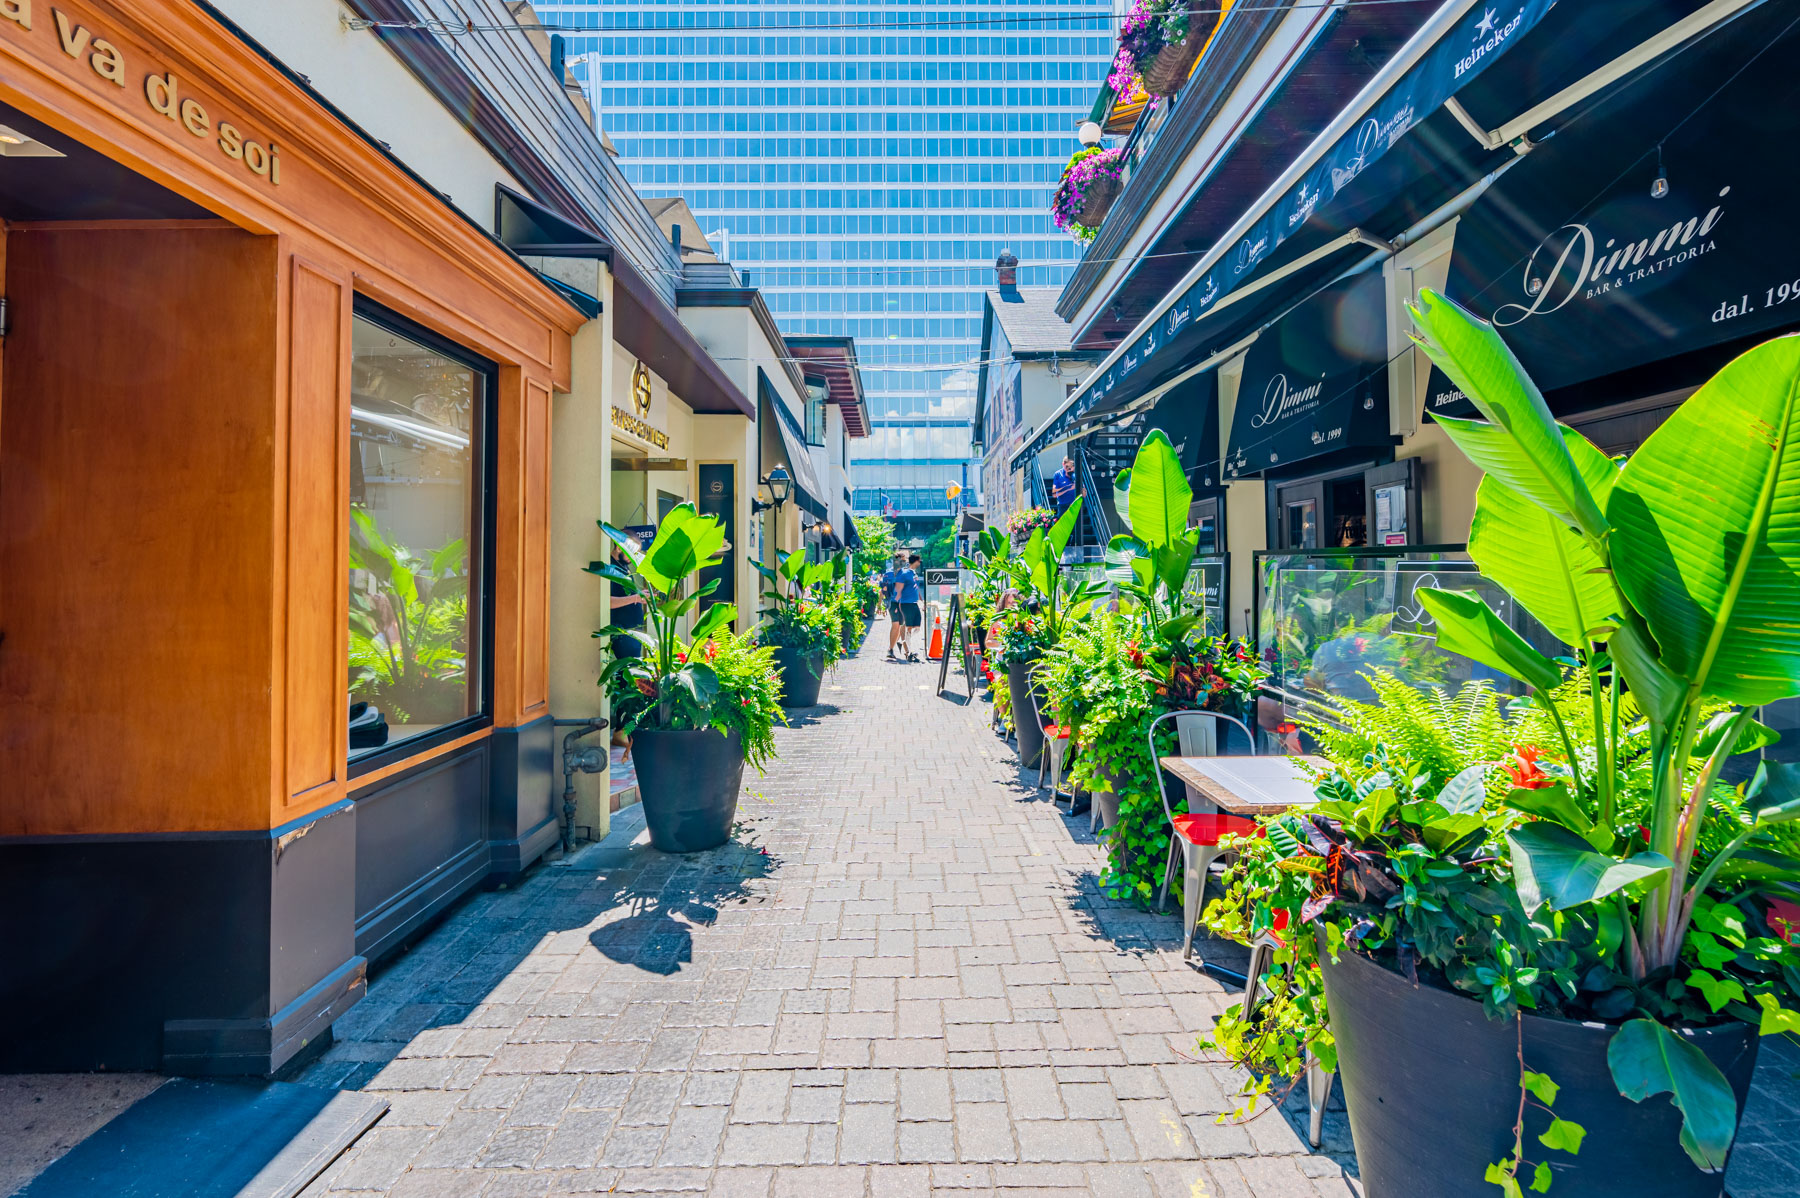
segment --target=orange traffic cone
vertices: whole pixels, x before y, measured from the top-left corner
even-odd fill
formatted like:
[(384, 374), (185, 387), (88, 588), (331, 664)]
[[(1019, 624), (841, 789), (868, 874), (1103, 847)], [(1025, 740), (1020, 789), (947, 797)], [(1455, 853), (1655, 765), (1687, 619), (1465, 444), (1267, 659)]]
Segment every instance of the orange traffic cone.
[(944, 654), (944, 641), (941, 618), (934, 617), (934, 625), (927, 656), (931, 660), (939, 660)]

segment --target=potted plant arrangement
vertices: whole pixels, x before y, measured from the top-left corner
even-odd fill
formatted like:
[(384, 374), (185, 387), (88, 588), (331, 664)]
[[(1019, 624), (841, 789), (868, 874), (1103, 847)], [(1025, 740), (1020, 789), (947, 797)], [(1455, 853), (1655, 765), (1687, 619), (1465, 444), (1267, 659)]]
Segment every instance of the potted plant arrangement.
[(1007, 518), (1007, 531), (1014, 545), (1022, 545), (1037, 528), (1047, 530), (1053, 526), (1056, 520), (1056, 514), (1052, 509), (1045, 507), (1033, 507), (1013, 513)]
[[(1090, 789), (1106, 831), (1109, 859), (1104, 884), (1111, 895), (1147, 902), (1160, 886), (1169, 833), (1146, 735), (1153, 718), (1174, 710), (1212, 710), (1245, 719), (1265, 672), (1248, 647), (1235, 639), (1203, 633), (1204, 614), (1185, 590), (1199, 542), (1187, 522), (1193, 496), (1177, 454), (1165, 433), (1155, 429), (1142, 441), (1133, 466), (1115, 479), (1116, 503), (1131, 532), (1114, 538), (1107, 550), (1107, 577), (1120, 591), (1120, 611), (1095, 617), (1061, 639), (1044, 674), (1055, 707), (1074, 728), (1072, 782)], [(1173, 753), (1177, 734), (1172, 724), (1160, 733)]]
[(1006, 673), (1007, 710), (1016, 734), (1020, 764), (1025, 768), (1036, 768), (1044, 746), (1042, 727), (1038, 720), (1038, 697), (1034, 692), (1031, 673), (1052, 641), (1049, 625), (1042, 612), (1031, 605), (1019, 604), (1001, 612), (996, 623), (1000, 633), (1000, 642), (993, 662)]
[(466, 670), (467, 640), (467, 544), (459, 537), (425, 558), (385, 538), (369, 511), (351, 508), (350, 568), (365, 572), (374, 581), (374, 591), (352, 587), (350, 600), (349, 641), (352, 690), (357, 698), (375, 704), (396, 723), (444, 724), (470, 714)]
[(844, 650), (838, 618), (830, 606), (811, 597), (808, 590), (831, 578), (833, 567), (831, 562), (807, 563), (804, 550), (795, 550), (774, 569), (753, 563), (770, 585), (762, 596), (771, 603), (764, 611), (764, 621), (756, 634), (757, 643), (774, 647), (776, 667), (780, 670), (782, 705), (791, 709), (816, 706), (824, 669), (839, 658)]
[(757, 647), (729, 630), (737, 612), (733, 604), (715, 603), (698, 616), (687, 639), (680, 637), (678, 626), (718, 584), (717, 579), (689, 592), (688, 581), (720, 556), (725, 540), (722, 526), (712, 517), (699, 515), (691, 504), (680, 504), (664, 518), (648, 548), (608, 523), (600, 527), (625, 555), (629, 568), (594, 562), (586, 569), (645, 602), (645, 628), (604, 627), (593, 634), (599, 638), (630, 637), (642, 646), (642, 655), (612, 658), (598, 680), (608, 690), (614, 726), (628, 735), (652, 846), (666, 853), (692, 853), (715, 847), (729, 839), (746, 760), (760, 772), (774, 754), (773, 723), (783, 719), (772, 650)]
[(1081, 148), (1070, 159), (1052, 196), (1052, 216), (1057, 227), (1083, 243), (1091, 241), (1123, 189), (1124, 154), (1122, 149), (1094, 147)]
[(1136, 0), (1121, 25), (1115, 71), (1127, 68), (1141, 79), (1145, 91), (1154, 96), (1174, 96), (1184, 84), (1222, 16), (1215, 5), (1191, 12), (1189, 0)]
[(1002, 642), (994, 661), (1006, 669), (1021, 763), (1028, 769), (1036, 766), (1043, 749), (1043, 723), (1039, 695), (1042, 686), (1033, 683), (1030, 674), (1046, 649), (1056, 644), (1071, 624), (1084, 618), (1096, 600), (1104, 596), (1106, 587), (1097, 581), (1074, 582), (1063, 568), (1063, 555), (1083, 510), (1084, 500), (1079, 496), (1049, 528), (1033, 525), (1028, 540), (1017, 556), (1004, 559), (1004, 567), (1023, 600), (1001, 612), (998, 624)]
[(1241, 844), (1230, 895), (1208, 917), (1243, 940), (1276, 933), (1285, 944), (1266, 986), (1306, 997), (1278, 1012), (1227, 1012), (1214, 1043), (1246, 1062), (1283, 1072), (1269, 1044), (1327, 1043), (1342, 1078), (1363, 1181), (1371, 1193), (1506, 1193), (1718, 1195), (1761, 1034), (1800, 1031), (1800, 948), (1790, 916), (1800, 874), (1800, 769), (1764, 760), (1734, 786), (1721, 780), (1732, 760), (1775, 740), (1752, 716), (1757, 706), (1800, 693), (1800, 630), (1792, 616), (1800, 543), (1800, 338), (1771, 341), (1730, 362), (1621, 465), (1560, 424), (1493, 328), (1427, 291), (1413, 312), (1425, 352), (1474, 402), (1486, 420), (1443, 419), (1444, 431), (1483, 469), (1469, 551), (1484, 573), (1573, 650), (1556, 660), (1531, 647), (1474, 593), (1421, 588), (1440, 645), (1519, 682), (1527, 692), (1507, 709), (1470, 687), (1421, 716), (1388, 686), (1380, 710), (1339, 703), (1342, 731), (1315, 729), (1333, 767), (1318, 779), (1318, 806), (1268, 825), (1260, 842)]

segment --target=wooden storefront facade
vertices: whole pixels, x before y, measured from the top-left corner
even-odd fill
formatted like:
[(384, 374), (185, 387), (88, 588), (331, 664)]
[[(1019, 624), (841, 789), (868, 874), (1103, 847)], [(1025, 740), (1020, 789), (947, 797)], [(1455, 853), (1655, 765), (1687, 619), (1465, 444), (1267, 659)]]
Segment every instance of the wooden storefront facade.
[[(0, 123), (45, 153), (0, 159), (0, 290), (9, 300), (0, 353), (0, 780), (0, 1067), (268, 1074), (295, 1057), (363, 994), (367, 966), (468, 888), (518, 872), (555, 840), (548, 634), (552, 392), (569, 390), (570, 339), (585, 315), (283, 69), (194, 5), (134, 0), (0, 0)], [(471, 381), (463, 434), (409, 415), (368, 416), (451, 445), (468, 461), (466, 562), (445, 567), (464, 588), (465, 705), (415, 736), (352, 755), (349, 729), (352, 497), (365, 483), (353, 443), (354, 356), (380, 337), (411, 360)]]

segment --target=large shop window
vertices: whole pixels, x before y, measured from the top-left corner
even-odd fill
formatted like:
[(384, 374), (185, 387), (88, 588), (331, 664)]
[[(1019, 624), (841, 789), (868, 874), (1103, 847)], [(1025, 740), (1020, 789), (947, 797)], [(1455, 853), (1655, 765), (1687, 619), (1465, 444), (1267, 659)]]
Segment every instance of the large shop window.
[(485, 577), (490, 523), (485, 464), (492, 367), (359, 300), (353, 323), (349, 570), (349, 647), (350, 757), (356, 762), (404, 743), (416, 750), (485, 714), (487, 708), (486, 647), (488, 626)]

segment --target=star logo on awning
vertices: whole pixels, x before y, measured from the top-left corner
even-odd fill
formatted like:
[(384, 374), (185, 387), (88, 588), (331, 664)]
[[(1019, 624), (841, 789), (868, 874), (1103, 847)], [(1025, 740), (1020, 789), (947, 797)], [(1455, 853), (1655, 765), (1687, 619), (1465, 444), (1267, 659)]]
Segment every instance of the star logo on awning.
[(1490, 8), (1485, 10), (1482, 20), (1478, 24), (1475, 31), (1475, 39), (1479, 41), (1482, 38), (1493, 33), (1496, 16), (1494, 9)]

